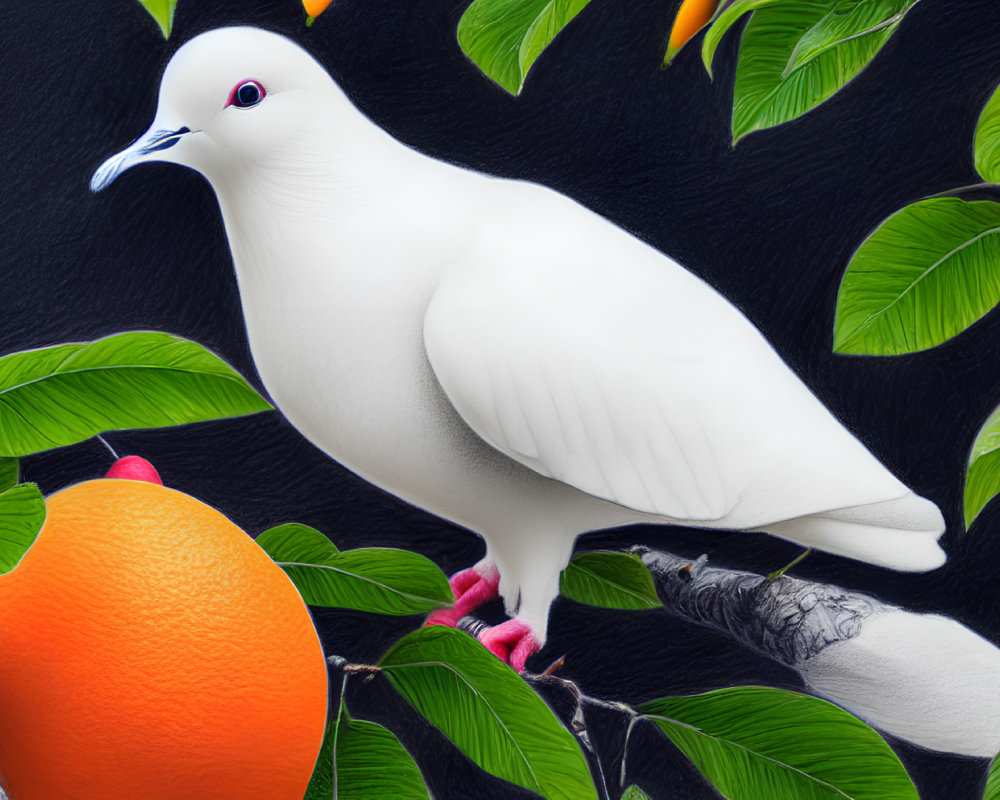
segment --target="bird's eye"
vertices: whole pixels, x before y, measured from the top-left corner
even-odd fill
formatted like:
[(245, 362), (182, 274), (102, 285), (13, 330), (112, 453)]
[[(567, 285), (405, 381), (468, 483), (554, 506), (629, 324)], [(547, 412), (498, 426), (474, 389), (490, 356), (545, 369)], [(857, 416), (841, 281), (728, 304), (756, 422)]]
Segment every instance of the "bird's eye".
[(234, 106), (240, 108), (247, 108), (255, 106), (266, 96), (266, 92), (263, 86), (255, 80), (250, 79), (239, 82), (231, 91), (225, 107)]

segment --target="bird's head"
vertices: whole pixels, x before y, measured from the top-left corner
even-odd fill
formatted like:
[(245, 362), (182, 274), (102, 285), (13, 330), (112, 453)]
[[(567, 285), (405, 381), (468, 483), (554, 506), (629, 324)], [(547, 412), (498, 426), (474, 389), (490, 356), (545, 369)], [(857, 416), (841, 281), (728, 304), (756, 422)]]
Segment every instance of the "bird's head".
[(282, 36), (254, 28), (238, 27), (213, 30), (198, 36), (179, 49), (169, 63), (162, 78), (156, 115), (148, 131), (126, 148), (103, 163), (91, 179), (91, 191), (101, 191), (131, 166), (148, 161), (172, 162), (196, 169), (215, 183), (252, 166), (282, 158), (306, 132), (323, 124), (321, 111), (331, 105), (327, 100), (334, 85), (326, 71), (301, 47)]

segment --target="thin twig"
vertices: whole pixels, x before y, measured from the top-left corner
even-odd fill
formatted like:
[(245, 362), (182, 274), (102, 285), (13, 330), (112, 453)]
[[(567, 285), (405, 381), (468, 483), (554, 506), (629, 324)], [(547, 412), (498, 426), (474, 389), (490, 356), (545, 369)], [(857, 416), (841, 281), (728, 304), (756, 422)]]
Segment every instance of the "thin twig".
[(383, 671), (380, 667), (375, 665), (355, 664), (346, 663), (342, 667), (343, 672), (347, 674), (363, 674), (369, 676), (373, 676)]
[(560, 657), (550, 664), (541, 674), (542, 677), (546, 677), (551, 675), (562, 667), (565, 662), (565, 655)]
[(119, 460), (119, 455), (115, 450), (107, 441), (102, 435), (99, 434), (94, 437), (107, 448), (110, 452), (112, 456), (116, 461)]

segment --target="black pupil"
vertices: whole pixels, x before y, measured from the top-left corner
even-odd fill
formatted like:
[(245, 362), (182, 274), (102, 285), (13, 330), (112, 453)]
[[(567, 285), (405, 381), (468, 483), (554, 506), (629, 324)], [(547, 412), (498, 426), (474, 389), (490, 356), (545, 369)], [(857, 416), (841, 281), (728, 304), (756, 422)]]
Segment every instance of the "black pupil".
[(257, 86), (252, 83), (246, 83), (239, 87), (237, 91), (237, 99), (240, 105), (247, 106), (256, 104), (260, 98), (260, 92)]

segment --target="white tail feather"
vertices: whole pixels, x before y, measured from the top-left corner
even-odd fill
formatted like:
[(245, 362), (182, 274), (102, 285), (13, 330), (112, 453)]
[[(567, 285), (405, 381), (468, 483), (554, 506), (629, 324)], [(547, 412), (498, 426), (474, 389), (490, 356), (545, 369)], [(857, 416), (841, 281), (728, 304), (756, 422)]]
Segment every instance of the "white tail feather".
[(809, 547), (902, 571), (927, 571), (940, 567), (947, 558), (937, 542), (946, 527), (937, 505), (912, 493), (894, 500), (835, 510), (776, 523), (766, 526), (767, 532)]

